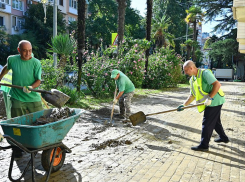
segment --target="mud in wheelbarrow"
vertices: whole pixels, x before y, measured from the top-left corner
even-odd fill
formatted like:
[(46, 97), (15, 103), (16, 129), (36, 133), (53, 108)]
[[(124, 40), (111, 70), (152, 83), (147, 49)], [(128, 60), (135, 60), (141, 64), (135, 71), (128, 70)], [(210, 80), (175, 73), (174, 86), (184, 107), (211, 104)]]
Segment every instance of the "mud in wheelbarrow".
[[(28, 169), (31, 164), (32, 168), (32, 181), (35, 181), (35, 175), (34, 158), (38, 151), (43, 151), (41, 160), (43, 168), (48, 172), (47, 175), (46, 182), (49, 179), (50, 173), (58, 171), (62, 166), (64, 162), (66, 154), (72, 152), (69, 148), (62, 143), (62, 141), (72, 127), (76, 121), (85, 110), (79, 109), (70, 109), (74, 111), (68, 118), (64, 119), (51, 123), (43, 125), (33, 126), (32, 125), (36, 120), (42, 116), (48, 116), (52, 113), (52, 109), (45, 110), (36, 112), (0, 122), (2, 128), (4, 133), (3, 137), (4, 136), (11, 145), (6, 147), (0, 147), (0, 150), (3, 150), (11, 148), (13, 150), (11, 158), (8, 176), (11, 181), (18, 181), (23, 178)], [(12, 179), (12, 172), (14, 157), (17, 148), (21, 149), (27, 153), (31, 154), (31, 158), (27, 164), (22, 174), (19, 179)]]

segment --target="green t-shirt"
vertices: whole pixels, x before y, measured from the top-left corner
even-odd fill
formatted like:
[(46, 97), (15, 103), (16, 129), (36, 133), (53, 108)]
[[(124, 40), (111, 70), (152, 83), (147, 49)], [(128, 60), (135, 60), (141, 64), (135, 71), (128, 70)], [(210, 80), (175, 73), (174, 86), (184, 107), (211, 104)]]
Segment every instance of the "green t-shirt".
[[(211, 92), (213, 87), (212, 83), (213, 83), (218, 80), (214, 77), (214, 76), (210, 70), (204, 70), (202, 74), (202, 88), (204, 92), (209, 93)], [(213, 99), (210, 106), (209, 104), (209, 107), (221, 105), (225, 102), (225, 98), (223, 95), (223, 97), (218, 94), (220, 93), (218, 93), (213, 97), (214, 101)]]
[(120, 70), (119, 72), (120, 76), (119, 77), (117, 81), (116, 79), (116, 83), (118, 88), (120, 92), (124, 91), (124, 93), (126, 93), (133, 92), (135, 89), (135, 87), (131, 80), (123, 73)]
[[(41, 68), (41, 64), (39, 60), (33, 57), (29, 60), (25, 61), (20, 58), (20, 55), (12, 55), (14, 56), (9, 56), (7, 60), (7, 69), (10, 70), (12, 69), (13, 73), (12, 74), (12, 83), (13, 85), (24, 86), (29, 86), (33, 84), (36, 80), (41, 80), (41, 74), (42, 70)], [(26, 93), (21, 89), (13, 88), (11, 88), (10, 92), (10, 96), (17, 100), (24, 102), (34, 102), (41, 101), (41, 99), (40, 94), (36, 92)]]

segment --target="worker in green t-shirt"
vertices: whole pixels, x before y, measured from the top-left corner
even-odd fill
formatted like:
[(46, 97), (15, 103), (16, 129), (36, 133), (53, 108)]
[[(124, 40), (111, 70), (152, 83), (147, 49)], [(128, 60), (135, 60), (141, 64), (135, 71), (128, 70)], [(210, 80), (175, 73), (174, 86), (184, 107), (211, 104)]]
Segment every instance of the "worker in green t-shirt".
[(199, 151), (209, 151), (209, 143), (214, 129), (220, 137), (213, 140), (218, 143), (220, 142), (227, 143), (230, 141), (224, 130), (221, 121), (221, 109), (224, 102), (225, 104), (225, 99), (223, 91), (222, 91), (220, 82), (215, 78), (211, 70), (204, 70), (198, 69), (193, 61), (189, 60), (184, 63), (183, 68), (185, 74), (191, 76), (190, 81), (190, 89), (191, 91), (189, 96), (185, 102), (177, 108), (177, 111), (182, 111), (184, 106), (189, 105), (192, 101), (196, 100), (197, 103), (204, 103), (204, 105), (198, 107), (198, 112), (204, 112), (202, 124), (201, 141), (198, 146), (191, 147), (192, 150)]
[(11, 98), (11, 116), (12, 118), (38, 111), (43, 110), (41, 100), (41, 96), (36, 92), (31, 92), (28, 88), (35, 89), (40, 85), (41, 81), (41, 74), (42, 70), (40, 61), (32, 56), (32, 46), (30, 42), (26, 40), (23, 40), (19, 42), (17, 50), (18, 50), (19, 54), (17, 55), (8, 56), (7, 63), (4, 67), (0, 75), (0, 80), (12, 69), (12, 85), (22, 86), (24, 90), (16, 88), (11, 88), (9, 94)]
[(114, 98), (113, 102), (115, 105), (118, 101), (119, 99), (119, 105), (120, 111), (119, 118), (123, 119), (127, 119), (129, 116), (131, 112), (130, 108), (131, 102), (131, 100), (134, 94), (135, 87), (131, 80), (123, 73), (121, 71), (114, 69), (116, 70), (112, 70), (111, 74), (111, 78), (115, 79), (116, 81), (117, 87), (119, 91), (118, 95)]

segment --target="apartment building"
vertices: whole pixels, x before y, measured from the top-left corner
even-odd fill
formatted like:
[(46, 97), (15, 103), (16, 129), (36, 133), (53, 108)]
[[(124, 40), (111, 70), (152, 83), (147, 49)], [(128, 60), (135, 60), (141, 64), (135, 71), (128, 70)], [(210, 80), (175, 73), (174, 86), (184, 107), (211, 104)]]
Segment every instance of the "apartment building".
[[(245, 0), (234, 0), (233, 3), (233, 17), (236, 21), (237, 19), (237, 40), (239, 43), (239, 52), (245, 54), (245, 12)], [(237, 62), (237, 76), (241, 78), (244, 82), (245, 80), (245, 61), (243, 60)]]
[[(41, 0), (0, 0), (0, 28), (5, 31), (9, 34), (19, 34), (23, 33), (24, 29), (23, 28), (24, 21), (23, 16), (28, 8), (29, 4), (32, 4), (41, 3)], [(64, 20), (65, 19), (67, 23), (77, 20), (77, 1), (79, 0), (56, 0), (59, 9), (64, 16)], [(47, 0), (47, 4), (53, 5), (53, 0)], [(86, 1), (88, 5), (88, 0), (86, 0)], [(53, 18), (51, 17), (46, 17), (49, 18)]]

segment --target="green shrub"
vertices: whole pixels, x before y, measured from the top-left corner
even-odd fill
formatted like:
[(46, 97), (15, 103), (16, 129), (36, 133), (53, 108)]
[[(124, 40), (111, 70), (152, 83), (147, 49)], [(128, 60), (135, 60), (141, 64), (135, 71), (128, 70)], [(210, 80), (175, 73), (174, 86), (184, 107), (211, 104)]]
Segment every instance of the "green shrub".
[(68, 95), (69, 97), (70, 95), (70, 98), (66, 104), (71, 104), (69, 105), (75, 104), (81, 100), (81, 99), (85, 97), (85, 94), (82, 92), (77, 92), (77, 90), (76, 89), (72, 89), (66, 86), (62, 86), (64, 87), (58, 87), (58, 91), (59, 90), (64, 93)]
[(174, 51), (167, 48), (162, 48), (158, 50), (154, 54), (150, 55), (149, 59), (149, 63), (147, 75), (145, 79), (144, 80), (148, 88), (155, 88), (153, 89), (168, 87), (172, 87), (177, 85), (181, 81), (182, 77), (182, 68), (181, 70), (182, 65), (181, 56), (179, 55), (174, 54)]

